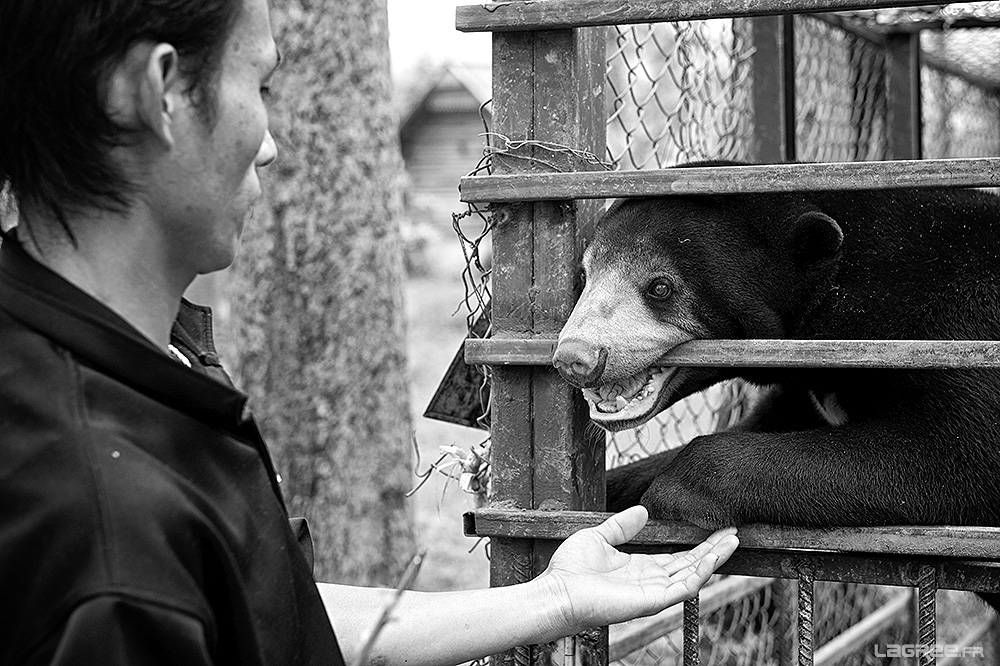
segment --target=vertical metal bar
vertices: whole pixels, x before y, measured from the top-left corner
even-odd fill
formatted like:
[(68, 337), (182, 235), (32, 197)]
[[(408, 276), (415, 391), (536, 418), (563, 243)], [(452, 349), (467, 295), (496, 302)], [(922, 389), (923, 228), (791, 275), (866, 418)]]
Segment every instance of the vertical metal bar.
[(684, 602), (683, 613), (683, 666), (699, 666), (700, 660), (699, 644), (700, 640), (699, 631), (699, 597), (695, 597)]
[(936, 595), (937, 591), (936, 568), (932, 565), (922, 565), (920, 571), (918, 582), (918, 602), (917, 611), (918, 633), (918, 644), (921, 650), (918, 660), (918, 666), (933, 666), (935, 662), (935, 655), (928, 647), (936, 644)]
[(755, 130), (754, 153), (757, 162), (774, 163), (795, 161), (797, 155), (796, 140), (796, 108), (794, 15), (753, 18), (751, 32), (754, 50), (752, 58), (753, 78), (753, 101)]
[(799, 666), (813, 666), (813, 617), (814, 577), (812, 572), (805, 568), (801, 568), (799, 572), (798, 588), (798, 642)]
[[(579, 394), (549, 368), (496, 368), (492, 396), (492, 502), (523, 508), (603, 510), (604, 506), (603, 438), (586, 437), (587, 411)], [(605, 123), (603, 98), (605, 37), (603, 29), (499, 33), (493, 36), (493, 131), (515, 139), (544, 141), (604, 156)], [(579, 289), (579, 262), (599, 209), (598, 203), (545, 202), (510, 206), (500, 212), (493, 234), (494, 257), (492, 317), (494, 335), (556, 334), (570, 314)], [(544, 568), (554, 547), (551, 543), (501, 539), (493, 543), (491, 563), (491, 585), (507, 585), (529, 579)], [(567, 654), (586, 663), (605, 663), (607, 656), (607, 633), (590, 634), (582, 642), (572, 638), (557, 645), (520, 648), (495, 657), (494, 663), (520, 665), (561, 663)], [(540, 168), (533, 161), (496, 155), (494, 173), (521, 173)], [(574, 162), (569, 150), (560, 155), (544, 157), (565, 170), (589, 168)], [(519, 157), (532, 157), (530, 145)]]
[(887, 36), (887, 74), (886, 78), (887, 94), (887, 118), (889, 145), (889, 158), (894, 159), (920, 159), (922, 155), (922, 131), (920, 38), (919, 33), (892, 33)]

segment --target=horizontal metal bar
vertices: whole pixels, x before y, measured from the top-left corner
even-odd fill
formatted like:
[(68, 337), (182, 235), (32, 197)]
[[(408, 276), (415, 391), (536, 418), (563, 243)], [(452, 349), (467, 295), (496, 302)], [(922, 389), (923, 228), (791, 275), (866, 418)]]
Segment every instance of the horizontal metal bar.
[(600, 172), (541, 173), (506, 175), (468, 176), (461, 179), (460, 197), (463, 202), (494, 203), (528, 201), (641, 197), (704, 194), (738, 194), (780, 192), (883, 190), (919, 187), (1000, 187), (1000, 158), (965, 158), (961, 159), (909, 160), (839, 163), (757, 165)]
[[(996, 560), (1000, 527), (902, 526), (815, 529), (767, 525), (753, 525), (739, 528), (740, 548), (760, 550), (813, 550), (840, 553), (937, 557)], [(563, 540), (582, 528), (596, 526), (612, 514), (598, 512), (527, 510), (485, 508), (464, 514), (466, 536)], [(651, 520), (630, 543), (636, 545), (676, 546), (697, 544), (709, 536), (710, 532), (688, 523)]]
[(836, 14), (813, 14), (808, 17), (822, 22), (848, 33), (857, 38), (867, 42), (873, 46), (880, 47), (885, 47), (888, 41), (885, 32), (879, 30), (864, 23)]
[[(894, 26), (887, 26), (882, 29), (873, 29), (866, 25), (837, 14), (814, 14), (809, 17), (848, 33), (876, 47), (884, 49), (887, 45), (887, 34), (914, 32), (910, 30), (893, 30)], [(1000, 81), (970, 72), (960, 66), (926, 52), (921, 52), (921, 64), (947, 75), (959, 78), (992, 94), (1000, 94)], [(1000, 27), (1000, 20), (995, 20), (992, 27)]]
[[(986, 633), (991, 630), (998, 621), (996, 616), (990, 612), (990, 616), (976, 625), (953, 644), (959, 648), (976, 647)], [(942, 658), (937, 661), (937, 666), (960, 666), (961, 663), (969, 663), (962, 659), (961, 655), (953, 655)]]
[(583, 27), (722, 18), (748, 17), (784, 14), (900, 7), (913, 5), (911, 0), (631, 0), (519, 0), (459, 6), (456, 11), (456, 29), (465, 32), (487, 32), (549, 30)]
[[(648, 645), (651, 641), (681, 629), (683, 620), (683, 605), (674, 605), (655, 615), (637, 619), (610, 627), (608, 662), (616, 661)], [(730, 605), (741, 599), (756, 593), (771, 583), (773, 578), (730, 576), (717, 583), (703, 588), (700, 594), (700, 611), (703, 617)], [(680, 633), (673, 637), (675, 643), (681, 643)]]
[[(718, 569), (719, 573), (796, 579), (801, 566), (808, 566), (816, 580), (861, 583), (880, 585), (897, 585), (916, 586), (922, 561), (905, 556), (836, 553), (817, 551), (756, 550), (740, 547), (728, 562)], [(993, 561), (962, 559), (935, 559), (938, 569), (938, 588), (943, 589), (966, 590), (982, 592), (1000, 593), (1000, 563)], [(630, 552), (660, 552), (679, 548), (624, 545), (620, 549)]]
[(839, 662), (843, 657), (853, 654), (866, 647), (881, 633), (882, 629), (899, 621), (899, 616), (907, 610), (913, 599), (911, 591), (905, 591), (895, 596), (885, 604), (818, 648), (814, 654), (814, 666), (830, 666)]
[(933, 30), (982, 29), (991, 29), (1000, 27), (1000, 19), (985, 17), (968, 17), (951, 20), (937, 19), (912, 21), (910, 22), (877, 26), (880, 31), (888, 33), (898, 33), (902, 32), (909, 33)]
[[(759, 340), (695, 340), (676, 347), (657, 361), (657, 366), (720, 367), (873, 368), (932, 369), (957, 368), (1000, 368), (1000, 341), (842, 340)], [(550, 364), (556, 347), (555, 338), (507, 339), (498, 338), (482, 339), (468, 338), (465, 342), (465, 360), (468, 365), (510, 365), (543, 366)]]
[[(916, 560), (913, 555), (875, 554), (866, 551), (883, 550), (881, 540), (866, 542), (868, 536), (880, 530), (891, 532), (914, 530), (946, 531), (956, 535), (948, 540), (958, 548), (946, 548), (934, 556), (938, 569), (938, 588), (1000, 593), (1000, 563), (982, 558), (965, 559), (961, 552), (970, 551), (996, 558), (995, 549), (989, 551), (990, 541), (998, 536), (984, 532), (981, 537), (970, 537), (970, 533), (985, 528), (875, 528), (828, 530), (794, 530), (801, 533), (828, 534), (827, 540), (782, 539), (783, 547), (755, 548), (764, 529), (788, 531), (792, 529), (757, 525), (740, 528), (741, 545), (726, 564), (719, 568), (719, 573), (764, 577), (797, 578), (799, 569), (806, 564), (816, 580), (914, 586), (918, 583), (922, 566), (927, 563), (927, 554)], [(578, 512), (523, 512), (508, 510), (504, 513), (546, 514), (553, 526), (500, 530), (492, 512), (503, 511), (496, 509), (481, 509), (465, 514), (466, 534), (473, 536), (490, 536), (499, 531), (513, 538), (562, 540), (579, 529), (596, 525), (610, 514), (584, 513), (582, 519), (571, 519), (570, 515)], [(651, 521), (634, 540), (619, 548), (627, 552), (666, 552), (684, 549), (702, 541), (709, 533), (687, 523), (670, 523)], [(936, 550), (925, 542), (926, 536), (911, 533), (892, 534), (898, 546), (901, 535), (914, 552)], [(832, 552), (852, 545), (857, 546), (857, 552)], [(825, 547), (817, 551), (814, 546)]]

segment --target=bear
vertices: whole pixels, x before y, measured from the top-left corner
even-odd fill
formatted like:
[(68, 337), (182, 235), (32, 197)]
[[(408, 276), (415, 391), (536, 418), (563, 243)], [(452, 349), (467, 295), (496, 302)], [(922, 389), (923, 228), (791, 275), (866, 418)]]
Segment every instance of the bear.
[[(706, 528), (762, 523), (791, 526), (958, 525), (1000, 526), (1000, 369), (655, 368), (655, 360), (678, 344), (697, 339), (771, 339), (1000, 340), (1000, 197), (982, 190), (906, 189), (873, 191), (678, 196), (618, 200), (603, 215), (583, 256), (583, 291), (561, 333), (551, 362), (566, 380), (583, 391), (593, 422), (610, 432), (639, 426), (678, 400), (726, 379), (740, 378), (762, 389), (760, 398), (741, 422), (725, 431), (697, 437), (683, 447), (608, 471), (608, 510), (616, 511), (641, 501), (654, 518), (687, 521)], [(727, 161), (686, 166), (738, 166)]]

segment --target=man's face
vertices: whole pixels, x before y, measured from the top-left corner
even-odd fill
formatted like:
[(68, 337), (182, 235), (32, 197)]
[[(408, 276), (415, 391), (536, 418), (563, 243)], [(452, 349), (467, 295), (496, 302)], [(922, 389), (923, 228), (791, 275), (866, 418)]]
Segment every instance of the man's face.
[(278, 62), (278, 53), (272, 36), (266, 0), (244, 0), (244, 8), (224, 49), (216, 89), (214, 125), (209, 126), (191, 103), (178, 111), (174, 131), (175, 145), (165, 170), (150, 202), (153, 213), (160, 217), (173, 263), (203, 274), (229, 266), (235, 256), (242, 231), (261, 192), (257, 170), (276, 159), (276, 147), (268, 129), (267, 111), (262, 94)]

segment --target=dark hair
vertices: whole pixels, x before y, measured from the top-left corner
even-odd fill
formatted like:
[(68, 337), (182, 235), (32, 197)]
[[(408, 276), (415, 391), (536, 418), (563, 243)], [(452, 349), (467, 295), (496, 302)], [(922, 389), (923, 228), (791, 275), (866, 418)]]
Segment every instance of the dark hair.
[(26, 204), (48, 207), (67, 230), (66, 211), (88, 206), (118, 211), (127, 207), (133, 184), (108, 158), (108, 150), (125, 140), (123, 131), (105, 113), (104, 94), (106, 77), (136, 40), (172, 43), (181, 56), (180, 66), (194, 104), (209, 123), (214, 119), (215, 99), (213, 90), (226, 42), (242, 9), (242, 0), (1, 0), (0, 5), (0, 191), (6, 184), (23, 209)]

